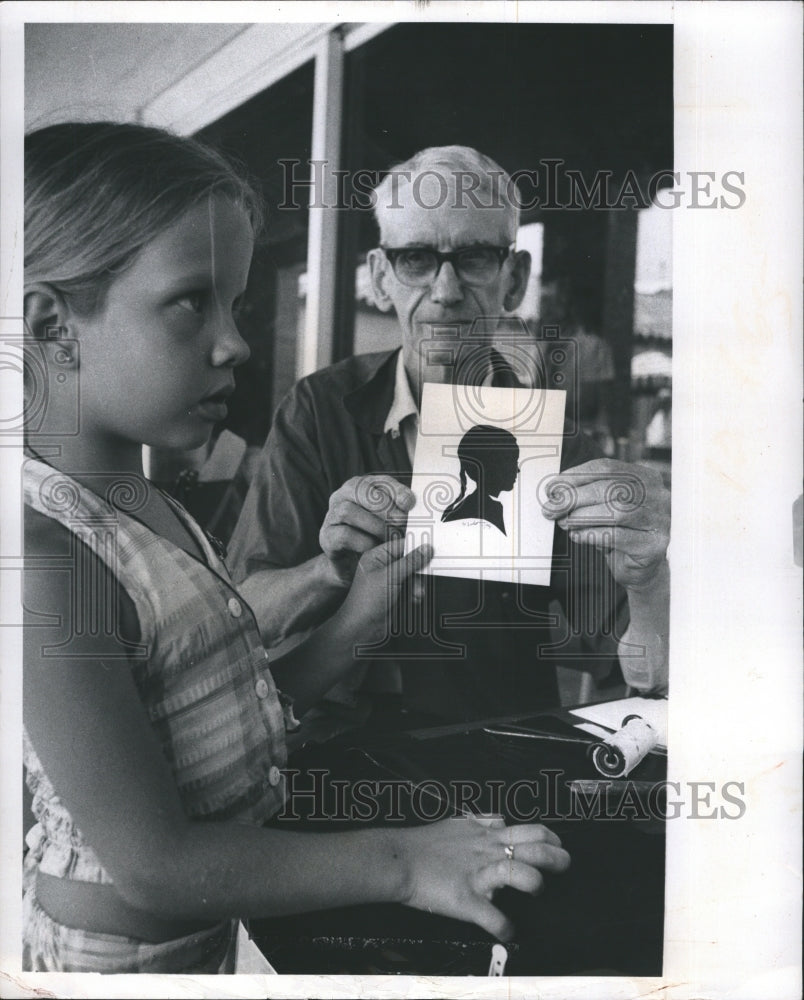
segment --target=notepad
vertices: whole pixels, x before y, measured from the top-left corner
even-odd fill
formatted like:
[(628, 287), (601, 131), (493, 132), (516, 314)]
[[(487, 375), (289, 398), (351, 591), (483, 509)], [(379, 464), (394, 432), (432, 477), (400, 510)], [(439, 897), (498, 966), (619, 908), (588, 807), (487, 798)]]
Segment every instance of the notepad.
[(647, 721), (658, 733), (657, 749), (667, 750), (667, 698), (656, 699), (639, 697), (631, 697), (570, 710), (571, 714), (578, 716), (582, 721), (574, 725), (577, 728), (603, 738), (622, 727), (624, 718), (630, 715), (638, 715)]

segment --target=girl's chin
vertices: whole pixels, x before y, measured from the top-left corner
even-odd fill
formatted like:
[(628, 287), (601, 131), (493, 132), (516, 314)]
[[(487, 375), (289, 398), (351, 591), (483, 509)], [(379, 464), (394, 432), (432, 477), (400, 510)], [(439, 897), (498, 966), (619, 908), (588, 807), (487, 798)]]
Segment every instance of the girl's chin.
[(191, 429), (186, 428), (176, 429), (174, 433), (160, 435), (144, 443), (153, 449), (176, 451), (193, 451), (205, 445), (209, 442), (214, 426), (204, 421), (203, 425), (197, 425)]

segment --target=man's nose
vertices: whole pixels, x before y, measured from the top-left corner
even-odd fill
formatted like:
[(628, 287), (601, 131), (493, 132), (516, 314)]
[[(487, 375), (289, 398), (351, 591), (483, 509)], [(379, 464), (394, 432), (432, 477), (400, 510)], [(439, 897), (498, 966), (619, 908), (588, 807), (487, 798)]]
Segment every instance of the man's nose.
[(430, 297), (432, 301), (440, 303), (455, 303), (461, 301), (463, 297), (462, 287), (452, 263), (444, 260), (431, 285)]

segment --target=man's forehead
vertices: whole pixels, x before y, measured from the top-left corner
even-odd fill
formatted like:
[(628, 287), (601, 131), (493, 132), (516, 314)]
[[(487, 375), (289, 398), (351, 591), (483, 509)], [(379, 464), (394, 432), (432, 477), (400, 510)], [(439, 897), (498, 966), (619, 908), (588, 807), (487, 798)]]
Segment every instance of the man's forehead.
[(447, 172), (425, 172), (409, 180), (401, 179), (380, 210), (383, 243), (394, 246), (417, 245), (432, 245), (444, 248), (484, 243), (506, 245), (513, 240), (511, 213), (491, 191), (468, 191), (455, 182), (454, 175)]

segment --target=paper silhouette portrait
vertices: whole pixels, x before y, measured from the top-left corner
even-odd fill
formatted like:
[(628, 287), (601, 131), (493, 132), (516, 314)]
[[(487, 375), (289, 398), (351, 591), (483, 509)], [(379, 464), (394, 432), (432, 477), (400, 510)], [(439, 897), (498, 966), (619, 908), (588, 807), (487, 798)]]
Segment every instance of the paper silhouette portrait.
[(550, 581), (554, 524), (542, 515), (540, 489), (549, 476), (559, 472), (566, 393), (556, 390), (444, 385), (425, 383), (411, 485), (417, 501), (407, 521), (407, 551), (424, 542), (433, 544), (435, 554), (425, 573), (547, 586)]
[[(489, 425), (475, 425), (464, 435), (458, 448), (457, 456), (460, 462), (460, 474), (461, 492), (459, 497), (445, 509), (441, 518), (442, 522), (465, 520), (482, 520), (491, 523), (506, 535), (503, 505), (497, 498), (501, 492), (513, 490), (519, 471), (519, 449), (516, 437), (507, 430)], [(474, 490), (466, 494), (468, 479), (474, 484)]]

